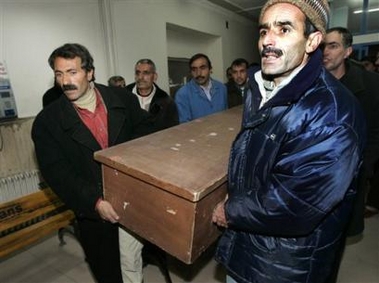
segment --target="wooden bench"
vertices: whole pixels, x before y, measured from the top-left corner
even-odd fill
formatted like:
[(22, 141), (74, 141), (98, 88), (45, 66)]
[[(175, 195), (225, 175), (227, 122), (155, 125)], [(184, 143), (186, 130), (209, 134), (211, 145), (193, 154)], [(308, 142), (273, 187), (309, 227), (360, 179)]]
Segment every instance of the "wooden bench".
[(5, 203), (0, 204), (0, 258), (7, 256), (16, 251), (32, 244), (54, 232), (57, 232), (62, 246), (64, 244), (63, 235), (66, 231), (74, 234), (75, 231), (66, 228), (74, 224), (75, 216), (73, 212), (67, 208), (57, 196), (53, 192), (49, 187), (36, 192)]
[[(36, 192), (5, 203), (0, 204), (0, 258), (5, 257), (36, 242), (44, 237), (57, 231), (61, 246), (65, 244), (63, 236), (67, 232), (78, 238), (78, 234), (75, 222), (75, 216), (73, 212), (66, 207), (63, 203), (51, 189), (47, 187)], [(157, 265), (165, 278), (166, 283), (172, 283), (167, 266), (166, 255), (163, 251), (151, 244), (147, 243), (143, 250), (144, 265), (151, 264)]]

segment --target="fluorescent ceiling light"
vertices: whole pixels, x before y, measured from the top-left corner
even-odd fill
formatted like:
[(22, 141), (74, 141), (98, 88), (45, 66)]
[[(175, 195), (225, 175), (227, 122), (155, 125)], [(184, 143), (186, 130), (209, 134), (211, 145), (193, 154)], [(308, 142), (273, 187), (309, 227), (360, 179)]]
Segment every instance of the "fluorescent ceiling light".
[[(375, 12), (379, 11), (379, 8), (375, 8), (371, 9), (368, 9), (367, 12)], [(357, 10), (352, 13), (357, 14), (363, 13), (363, 10)]]

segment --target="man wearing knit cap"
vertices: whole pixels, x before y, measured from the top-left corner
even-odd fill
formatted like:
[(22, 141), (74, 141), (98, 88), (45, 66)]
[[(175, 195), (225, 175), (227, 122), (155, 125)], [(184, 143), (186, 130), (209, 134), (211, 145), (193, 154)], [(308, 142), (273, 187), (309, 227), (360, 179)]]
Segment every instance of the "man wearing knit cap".
[(364, 116), (354, 96), (335, 79), (322, 65), (322, 53), (319, 47), (328, 23), (329, 8), (326, 0), (269, 0), (262, 9), (259, 21), (259, 50), (261, 54), (261, 70), (254, 73), (250, 79), (251, 95), (246, 97), (241, 129), (232, 146), (228, 172), (228, 194), (225, 200), (215, 207), (212, 221), (225, 230), (219, 241), (215, 257), (227, 269), (227, 282), (282, 283), (320, 283), (333, 282), (332, 271), (340, 259), (338, 254), (349, 218), (356, 193), (356, 178), (361, 162), (365, 136)]

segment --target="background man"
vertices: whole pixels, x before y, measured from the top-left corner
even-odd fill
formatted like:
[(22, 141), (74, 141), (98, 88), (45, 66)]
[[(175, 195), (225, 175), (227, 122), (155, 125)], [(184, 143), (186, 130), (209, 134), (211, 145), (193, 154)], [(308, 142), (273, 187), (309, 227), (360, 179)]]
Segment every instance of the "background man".
[(39, 113), (35, 119), (32, 129), (32, 137), (40, 170), (44, 178), (51, 188), (76, 215), (81, 243), (89, 266), (97, 282), (103, 283), (122, 283), (119, 247), (118, 228), (117, 224), (119, 217), (109, 202), (103, 200), (101, 167), (99, 163), (94, 161), (94, 152), (148, 133), (154, 130), (148, 121), (148, 113), (140, 108), (136, 97), (124, 88), (111, 88), (95, 83), (93, 59), (91, 55), (85, 47), (79, 44), (66, 44), (53, 51), (49, 58), (49, 64), (54, 72), (56, 82), (65, 93)]
[[(174, 100), (168, 94), (158, 87), (155, 83), (158, 77), (155, 64), (151, 59), (139, 59), (135, 65), (135, 82), (126, 86), (126, 89), (134, 93), (139, 102), (139, 106), (150, 113), (150, 119), (154, 122), (156, 130), (161, 130), (179, 124), (178, 114)], [(144, 246), (144, 241), (128, 232), (128, 231), (120, 228), (119, 232), (121, 263), (123, 275), (124, 283), (128, 282), (133, 283), (143, 282), (143, 265), (142, 250)], [(165, 253), (153, 244), (146, 243), (145, 252), (155, 253), (158, 257), (165, 258)]]
[[(353, 37), (348, 29), (341, 27), (335, 27), (327, 30), (324, 44), (323, 57), (323, 63), (326, 69), (349, 89), (358, 99), (365, 115), (367, 126), (367, 143), (365, 148), (364, 161), (360, 174), (359, 188), (358, 192), (356, 205), (353, 214), (352, 221), (349, 228), (348, 235), (353, 236), (362, 233), (364, 226), (364, 210), (365, 196), (367, 192), (367, 181), (373, 174), (375, 165), (379, 159), (379, 87), (378, 89), (379, 74), (372, 72), (366, 70), (353, 61), (348, 60), (353, 51), (352, 45), (353, 41)], [(373, 187), (367, 201), (373, 205), (374, 211), (379, 209), (379, 199), (375, 199), (371, 198), (378, 188)]]
[(212, 65), (208, 57), (204, 54), (198, 53), (191, 57), (189, 64), (192, 79), (178, 90), (175, 96), (175, 100), (178, 110), (180, 123), (186, 122), (221, 111), (226, 110), (227, 108), (227, 92), (224, 84), (211, 78)]
[(226, 70), (225, 75), (226, 73), (227, 83), (232, 82), (233, 78), (232, 80), (232, 69), (230, 65)]
[(124, 87), (126, 86), (125, 79), (121, 76), (115, 75), (117, 76), (113, 76), (108, 79), (108, 86), (119, 87)]
[(135, 82), (131, 84), (127, 85), (127, 89), (133, 92), (137, 97), (141, 107), (150, 113), (156, 125), (159, 129), (163, 129), (179, 124), (178, 112), (174, 101), (166, 92), (159, 88), (156, 82), (158, 76), (155, 64), (151, 59), (140, 59), (135, 65)]
[(213, 221), (226, 229), (219, 242), (216, 253), (216, 260), (225, 266), (228, 272), (228, 282), (256, 282), (265, 283), (294, 282), (325, 283), (338, 259), (337, 255), (353, 204), (356, 190), (353, 180), (359, 167), (363, 151), (365, 128), (363, 115), (356, 99), (328, 72), (322, 67), (322, 53), (319, 47), (328, 21), (329, 9), (327, 0), (269, 0), (262, 9), (259, 21), (259, 40), (258, 45), (261, 56), (262, 71), (254, 74), (252, 86), (252, 95), (246, 98), (241, 129), (232, 146), (228, 176), (228, 199), (216, 206), (213, 216)]
[(360, 61), (360, 62), (364, 68), (368, 71), (376, 72), (375, 61), (375, 57), (369, 56), (364, 56)]
[(232, 80), (226, 83), (228, 98), (228, 109), (238, 105), (242, 104), (244, 98), (249, 89), (248, 82), (248, 74), (247, 70), (249, 66), (248, 61), (242, 58), (238, 58), (233, 61), (231, 65), (231, 74)]

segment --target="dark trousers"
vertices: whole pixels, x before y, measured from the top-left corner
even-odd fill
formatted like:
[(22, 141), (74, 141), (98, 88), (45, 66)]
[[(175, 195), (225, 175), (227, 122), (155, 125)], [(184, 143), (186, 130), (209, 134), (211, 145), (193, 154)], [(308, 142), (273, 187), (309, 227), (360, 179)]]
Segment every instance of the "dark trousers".
[(343, 256), (345, 249), (347, 236), (346, 238), (346, 232), (344, 232), (341, 240), (338, 246), (336, 251), (335, 258), (331, 271), (325, 283), (336, 283), (338, 278), (338, 274), (340, 266)]
[(92, 273), (98, 283), (123, 283), (120, 262), (119, 242), (118, 233), (118, 225), (107, 222), (85, 219), (78, 219), (79, 236), (81, 244), (85, 254), (87, 263), (88, 263)]
[(350, 217), (347, 223), (347, 226), (343, 232), (341, 240), (336, 251), (334, 263), (328, 278), (324, 283), (336, 283), (340, 266), (343, 256), (345, 250), (347, 237), (356, 236), (362, 233), (364, 229), (364, 217), (365, 197), (367, 182), (367, 172), (364, 167), (362, 167), (356, 181), (357, 187), (357, 192), (354, 200), (352, 209)]
[(363, 165), (358, 175), (357, 182), (357, 192), (350, 220), (348, 224), (347, 237), (356, 236), (362, 233), (364, 229), (364, 222), (365, 200), (367, 191), (368, 173)]

